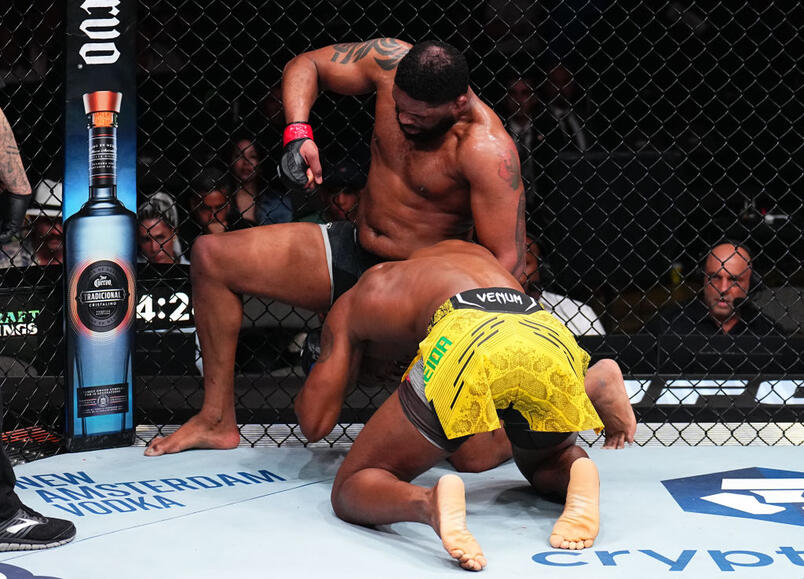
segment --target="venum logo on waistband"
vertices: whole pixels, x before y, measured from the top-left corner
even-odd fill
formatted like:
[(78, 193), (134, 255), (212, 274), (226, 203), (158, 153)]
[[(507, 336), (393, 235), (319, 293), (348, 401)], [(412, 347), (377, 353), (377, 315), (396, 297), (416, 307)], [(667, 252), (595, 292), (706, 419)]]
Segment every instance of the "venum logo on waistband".
[[(113, 40), (119, 37), (121, 33), (116, 29), (120, 22), (117, 17), (119, 13), (118, 6), (121, 0), (84, 0), (81, 7), (91, 18), (84, 19), (79, 26), (80, 30), (87, 36), (90, 41), (83, 44), (79, 50), (79, 54), (86, 65), (98, 65), (115, 63), (119, 59), (120, 53)], [(104, 17), (98, 17), (90, 11), (105, 9)]]
[(520, 294), (511, 292), (512, 293), (497, 291), (490, 292), (478, 293), (476, 298), (483, 303), (514, 303), (522, 305), (523, 303), (522, 297)]

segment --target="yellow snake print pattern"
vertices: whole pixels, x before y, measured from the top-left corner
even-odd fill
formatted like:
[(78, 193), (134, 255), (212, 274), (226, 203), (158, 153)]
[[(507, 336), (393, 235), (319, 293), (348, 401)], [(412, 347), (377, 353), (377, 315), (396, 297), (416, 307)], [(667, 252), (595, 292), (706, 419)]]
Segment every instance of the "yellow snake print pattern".
[(601, 430), (603, 425), (585, 392), (584, 379), (590, 356), (576, 344), (574, 337), (562, 323), (545, 311), (538, 311), (531, 314), (490, 312), (473, 309), (455, 309), (448, 300), (434, 314), (427, 336), (419, 343), (419, 351), (411, 366), (421, 358), (423, 362), (426, 398), (432, 402), (447, 437), (452, 438), (494, 430), (500, 426), (496, 411), (511, 406), (522, 414), (534, 431), (551, 432), (575, 432), (590, 429)]

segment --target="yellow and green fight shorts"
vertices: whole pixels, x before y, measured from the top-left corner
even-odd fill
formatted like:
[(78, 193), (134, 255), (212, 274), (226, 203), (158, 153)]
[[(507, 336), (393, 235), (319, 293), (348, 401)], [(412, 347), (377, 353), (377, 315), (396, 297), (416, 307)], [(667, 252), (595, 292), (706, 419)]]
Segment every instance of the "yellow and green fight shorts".
[[(513, 409), (523, 417), (528, 429), (536, 432), (567, 433), (593, 429), (600, 431), (603, 426), (585, 391), (584, 378), (589, 362), (589, 354), (579, 347), (570, 331), (558, 320), (542, 308), (534, 298), (510, 288), (480, 288), (459, 293), (440, 306), (434, 315), (426, 336), (420, 343), (418, 352), (402, 379), (400, 398), (405, 413), (423, 435), (437, 446), (453, 451), (443, 438), (450, 441), (478, 433), (491, 431), (500, 427), (498, 413)], [(430, 416), (424, 416), (425, 404)]]

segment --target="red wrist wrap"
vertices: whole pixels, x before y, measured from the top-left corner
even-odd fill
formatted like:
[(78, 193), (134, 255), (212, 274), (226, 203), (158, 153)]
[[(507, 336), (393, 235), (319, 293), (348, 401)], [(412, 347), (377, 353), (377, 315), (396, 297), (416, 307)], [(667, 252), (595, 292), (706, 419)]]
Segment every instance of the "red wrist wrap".
[(307, 138), (313, 140), (313, 132), (310, 124), (305, 122), (297, 122), (286, 125), (283, 134), (283, 147), (287, 145), (290, 142), (299, 139)]

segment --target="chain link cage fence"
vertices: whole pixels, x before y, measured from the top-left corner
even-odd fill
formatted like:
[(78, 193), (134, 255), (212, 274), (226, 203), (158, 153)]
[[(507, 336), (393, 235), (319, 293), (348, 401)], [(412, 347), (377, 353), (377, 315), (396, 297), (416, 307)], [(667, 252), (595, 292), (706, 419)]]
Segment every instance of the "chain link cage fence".
[[(391, 36), (412, 42), (435, 38), (456, 45), (469, 59), (473, 90), (499, 114), (518, 145), (527, 192), (527, 225), (539, 263), (526, 288), (554, 305), (594, 358), (611, 357), (619, 360), (640, 426), (640, 444), (802, 444), (804, 407), (804, 300), (802, 183), (804, 120), (801, 94), (804, 8), (796, 3), (708, 3), (691, 1), (550, 0), (545, 2), (485, 0), (457, 3), (330, 0), (303, 2), (145, 0), (138, 3), (138, 200), (141, 223), (160, 217), (178, 235), (171, 240), (146, 227), (139, 273), (136, 416), (141, 443), (184, 422), (200, 408), (204, 389), (190, 303), (189, 259), (192, 242), (217, 219), (231, 228), (246, 226), (255, 208), (226, 206), (249, 172), (257, 172), (260, 192), (273, 198), (269, 221), (346, 218), (368, 166), (373, 116), (373, 96), (347, 97), (323, 93), (311, 118), (325, 165), (326, 185), (313, 194), (288, 194), (274, 177), (284, 123), (280, 87), (282, 68), (297, 53), (331, 44)], [(35, 197), (23, 237), (3, 247), (0, 297), (0, 377), (4, 399), (4, 440), (18, 460), (59, 451), (63, 422), (62, 270), (59, 264), (61, 174), (63, 170), (64, 13), (53, 0), (13, 1), (0, 7), (0, 106), (12, 125)], [(304, 379), (298, 364), (300, 342), (320, 325), (319, 315), (246, 295), (236, 366), (236, 407), (242, 435), (250, 445), (302, 443), (291, 404)], [(361, 425), (396, 386), (405, 361), (365, 368), (327, 444), (349, 443)], [(707, 309), (721, 307), (722, 282), (747, 290), (738, 297), (741, 325), (726, 335), (708, 322)], [(723, 267), (711, 268), (706, 255), (724, 238), (745, 249), (731, 251), (731, 259), (750, 251), (751, 275), (747, 282)]]

